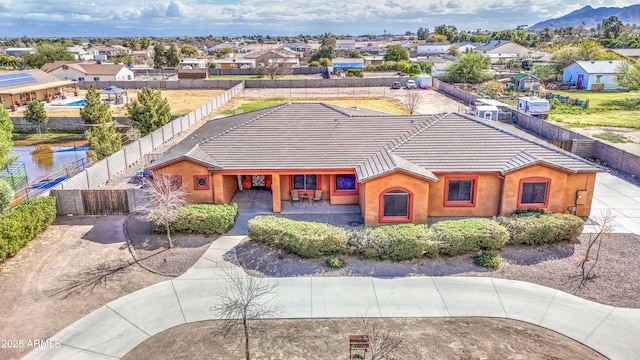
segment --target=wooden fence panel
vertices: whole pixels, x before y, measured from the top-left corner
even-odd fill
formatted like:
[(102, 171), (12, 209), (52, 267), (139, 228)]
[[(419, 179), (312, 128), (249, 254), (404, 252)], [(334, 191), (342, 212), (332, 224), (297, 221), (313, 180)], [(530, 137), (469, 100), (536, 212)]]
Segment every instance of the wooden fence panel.
[(553, 145), (562, 149), (570, 152), (572, 150), (573, 140), (548, 140), (547, 142)]
[(82, 200), (85, 215), (116, 215), (129, 214), (130, 212), (128, 200), (127, 190), (81, 190)]

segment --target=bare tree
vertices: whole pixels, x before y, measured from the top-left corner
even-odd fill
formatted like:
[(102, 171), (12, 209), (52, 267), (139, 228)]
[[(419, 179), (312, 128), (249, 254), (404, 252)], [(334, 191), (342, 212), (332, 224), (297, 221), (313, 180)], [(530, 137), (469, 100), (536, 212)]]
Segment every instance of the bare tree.
[(224, 337), (242, 332), (244, 336), (245, 359), (250, 360), (250, 336), (257, 328), (257, 324), (253, 324), (254, 320), (276, 317), (280, 312), (277, 306), (271, 302), (277, 294), (278, 282), (270, 281), (266, 279), (249, 276), (233, 268), (225, 268), (226, 280), (226, 289), (218, 296), (214, 305), (210, 307), (211, 312), (222, 320), (221, 332)]
[(420, 94), (416, 91), (407, 91), (402, 102), (402, 106), (409, 111), (410, 114), (413, 115), (417, 112), (418, 107), (420, 106), (422, 102), (422, 98)]
[(279, 76), (289, 75), (292, 73), (292, 69), (290, 65), (284, 61), (284, 59), (277, 57), (275, 54), (269, 53), (260, 58), (260, 63), (257, 67), (256, 71), (258, 75), (267, 76), (272, 80), (274, 80)]
[(594, 271), (599, 259), (600, 251), (603, 238), (607, 238), (612, 236), (614, 221), (614, 216), (609, 208), (606, 212), (602, 211), (599, 215), (594, 216), (592, 220), (596, 223), (595, 228), (595, 232), (589, 234), (587, 242), (587, 248), (584, 256), (579, 265), (581, 272), (581, 281), (578, 287), (582, 287), (586, 285), (588, 281), (593, 280), (597, 276)]
[(369, 343), (369, 352), (370, 360), (375, 360), (396, 359), (395, 354), (403, 347), (403, 338), (393, 334), (386, 328), (382, 319), (377, 319), (367, 318), (365, 314), (360, 321), (360, 330), (362, 334), (368, 337)]
[(172, 223), (176, 220), (177, 214), (177, 208), (187, 203), (186, 198), (186, 184), (182, 183), (180, 178), (172, 176), (168, 174), (155, 173), (152, 180), (145, 179), (145, 185), (148, 185), (148, 189), (149, 199), (148, 203), (138, 208), (138, 211), (147, 213), (148, 220), (151, 224), (165, 228), (167, 237), (169, 250), (173, 247), (170, 228)]

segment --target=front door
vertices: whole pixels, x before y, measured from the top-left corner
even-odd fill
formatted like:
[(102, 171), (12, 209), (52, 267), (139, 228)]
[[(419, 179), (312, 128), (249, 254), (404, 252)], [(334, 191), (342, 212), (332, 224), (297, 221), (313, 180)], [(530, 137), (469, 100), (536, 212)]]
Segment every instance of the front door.
[(259, 187), (263, 188), (266, 187), (265, 175), (253, 175), (251, 180), (252, 182), (252, 187), (257, 188), (255, 187)]

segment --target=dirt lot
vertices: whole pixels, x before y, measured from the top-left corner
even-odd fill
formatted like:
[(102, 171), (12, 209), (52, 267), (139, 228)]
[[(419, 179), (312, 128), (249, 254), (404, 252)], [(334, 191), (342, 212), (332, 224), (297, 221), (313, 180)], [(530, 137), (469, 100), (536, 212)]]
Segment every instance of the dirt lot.
[(586, 127), (584, 128), (571, 128), (571, 130), (580, 134), (593, 137), (593, 136), (604, 133), (611, 133), (623, 136), (630, 140), (630, 142), (624, 143), (614, 143), (601, 139), (597, 139), (633, 154), (640, 156), (640, 129), (612, 127)]
[(423, 98), (416, 112), (422, 114), (434, 114), (452, 112), (463, 112), (461, 103), (434, 90), (407, 90), (403, 89), (393, 90), (387, 87), (365, 87), (363, 88), (307, 88), (295, 89), (291, 88), (281, 89), (245, 89), (238, 97), (241, 99), (312, 99), (320, 102), (324, 99), (332, 99), (387, 98), (391, 98), (399, 102), (403, 101), (409, 91), (418, 93)]
[[(554, 332), (521, 322), (509, 320), (482, 318), (431, 318), (427, 319), (385, 319), (383, 324), (386, 334), (404, 339), (394, 358), (401, 359), (569, 359), (605, 359), (601, 355), (587, 347)], [(348, 335), (361, 334), (360, 319), (350, 319), (332, 320), (319, 319), (315, 320), (264, 320), (252, 341), (250, 348), (253, 359), (348, 359)], [(176, 327), (163, 332), (142, 343), (123, 358), (127, 360), (140, 359), (241, 359), (244, 354), (242, 337), (237, 335), (227, 339), (218, 335), (219, 324), (214, 321), (206, 321)], [(370, 352), (366, 358), (372, 358)]]
[[(83, 216), (79, 217), (61, 217), (41, 235), (32, 241), (13, 258), (0, 265), (0, 302), (2, 309), (0, 320), (0, 339), (24, 340), (48, 338), (88, 313), (111, 301), (142, 288), (170, 278), (151, 273), (137, 265), (127, 266), (133, 259), (125, 240), (124, 229), (126, 216), (95, 217)], [(145, 234), (145, 225), (135, 221), (128, 225), (132, 239), (138, 247), (137, 253), (143, 258), (161, 252), (160, 256), (152, 256), (143, 263), (149, 267), (167, 273), (182, 273), (192, 265), (208, 247), (212, 239), (198, 241), (177, 237), (175, 250), (163, 251), (162, 246), (166, 241), (162, 236)], [(25, 348), (17, 350), (0, 348), (0, 359), (13, 359), (25, 355), (30, 349)], [(155, 265), (164, 263), (165, 257), (170, 265)], [(116, 271), (121, 266), (126, 266), (124, 270)]]

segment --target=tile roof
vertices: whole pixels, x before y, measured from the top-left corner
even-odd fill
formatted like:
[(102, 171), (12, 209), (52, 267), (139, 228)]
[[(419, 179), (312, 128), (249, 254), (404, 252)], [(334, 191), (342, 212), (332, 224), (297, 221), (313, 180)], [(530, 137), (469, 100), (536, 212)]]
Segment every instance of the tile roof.
[(575, 63), (582, 68), (589, 74), (599, 73), (606, 74), (615, 74), (619, 72), (619, 68), (624, 61), (618, 60), (605, 60), (601, 61), (576, 61)]
[(319, 103), (293, 103), (243, 114), (208, 121), (189, 138), (173, 147), (153, 164), (152, 169), (182, 158), (190, 158), (209, 165), (213, 169), (236, 170), (275, 170), (354, 169), (360, 181), (374, 178), (395, 171), (400, 171), (437, 182), (436, 172), (493, 172), (506, 173), (535, 164), (545, 164), (571, 173), (602, 171), (598, 167), (572, 154), (551, 145), (510, 125), (454, 113), (429, 116), (419, 115), (392, 115), (369, 110), (357, 110)]

